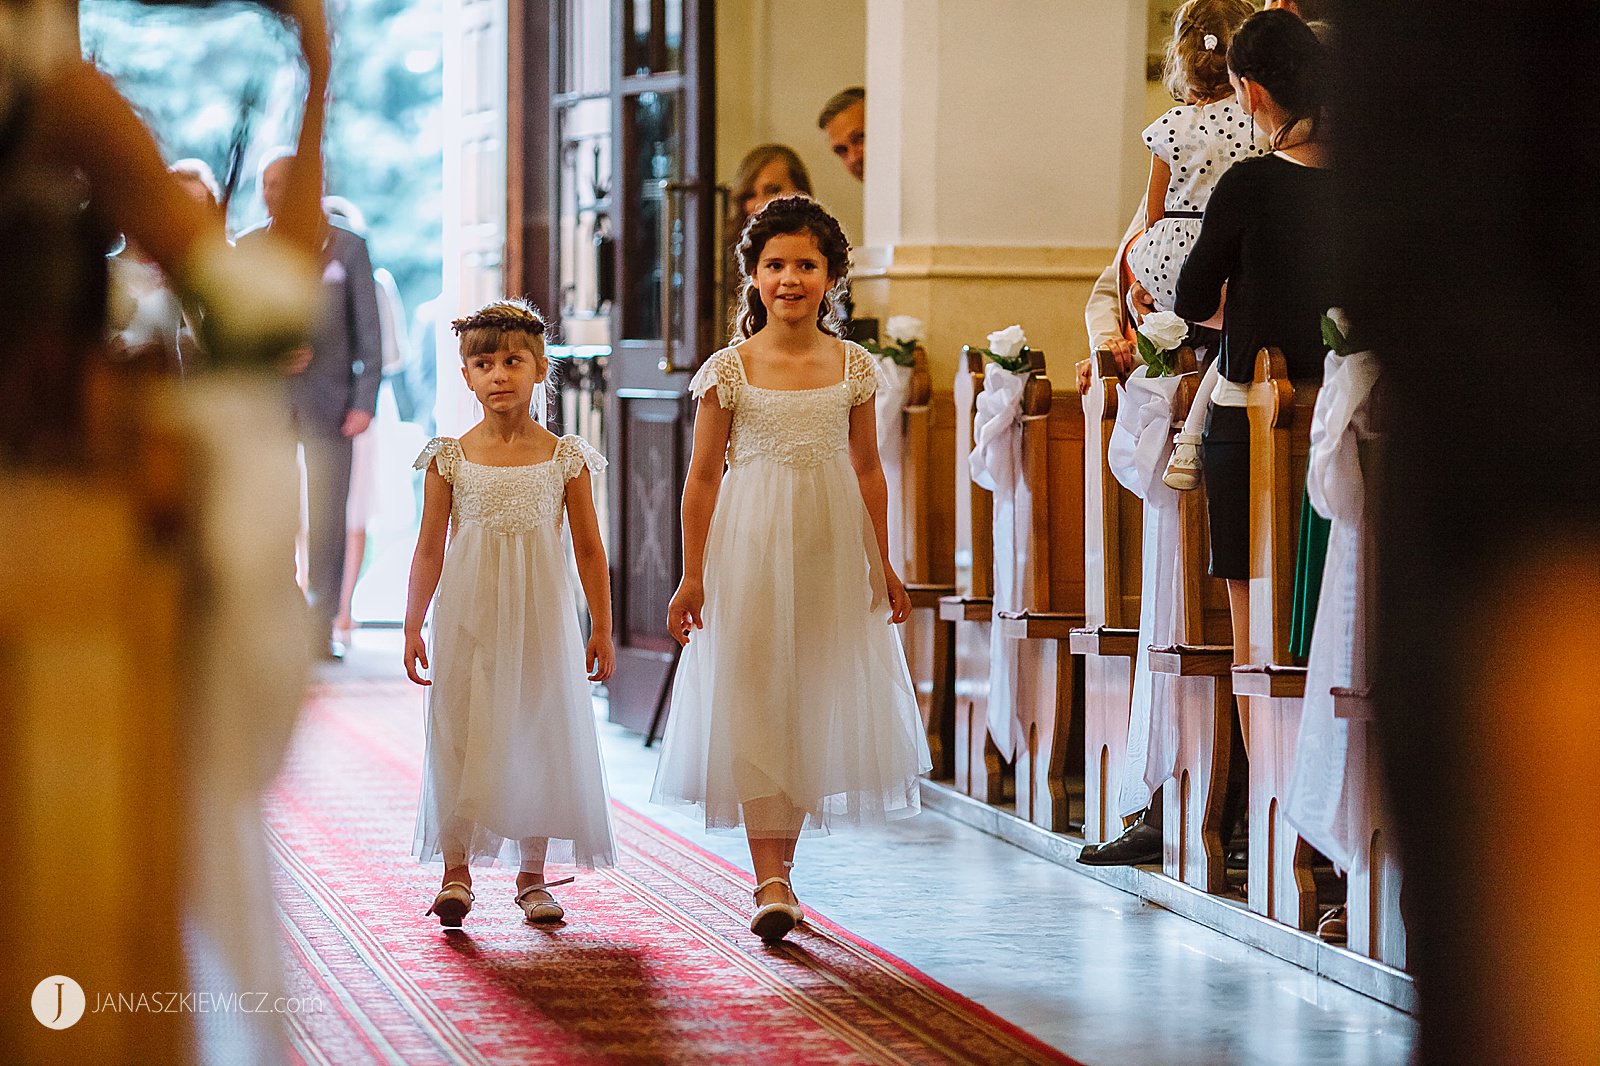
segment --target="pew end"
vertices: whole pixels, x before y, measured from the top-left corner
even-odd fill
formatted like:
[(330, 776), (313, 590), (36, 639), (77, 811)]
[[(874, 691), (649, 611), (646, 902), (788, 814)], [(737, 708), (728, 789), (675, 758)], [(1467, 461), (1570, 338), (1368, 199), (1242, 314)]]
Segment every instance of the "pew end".
[(1088, 843), (1101, 843), (1117, 837), (1124, 825), (1116, 810), (1126, 754), (1142, 581), (1142, 501), (1113, 478), (1108, 461), (1108, 450), (1118, 408), (1118, 385), (1126, 378), (1110, 351), (1101, 349), (1091, 354), (1090, 387), (1080, 398), (1084, 430), (1084, 624), (1070, 631), (1068, 651), (1082, 660), (1085, 788), (1084, 837)]
[(934, 390), (925, 347), (915, 347), (906, 398), (901, 414), (898, 484), (891, 486), (890, 506), (897, 511), (897, 543), (891, 546), (912, 601), (912, 614), (902, 628), (905, 650), (926, 732), (935, 779), (951, 779), (955, 773), (956, 632), (953, 624), (940, 618), (939, 599), (956, 593), (956, 458), (955, 405), (951, 390)]
[(1319, 900), (1310, 866), (1313, 853), (1286, 820), (1281, 809), (1293, 768), (1305, 694), (1305, 670), (1292, 664), (1289, 651), (1298, 529), (1317, 386), (1289, 382), (1286, 360), (1278, 349), (1266, 348), (1258, 352), (1250, 394), (1250, 663), (1233, 669), (1233, 685), (1241, 700), (1250, 765), (1249, 786), (1250, 854), (1247, 900), (1252, 910), (1305, 931), (1315, 929)]

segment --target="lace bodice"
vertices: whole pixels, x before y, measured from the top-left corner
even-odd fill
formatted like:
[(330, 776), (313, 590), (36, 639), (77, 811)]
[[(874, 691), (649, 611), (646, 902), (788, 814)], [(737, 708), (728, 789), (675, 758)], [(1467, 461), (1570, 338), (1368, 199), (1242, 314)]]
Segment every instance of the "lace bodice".
[(878, 361), (857, 344), (845, 342), (845, 377), (839, 384), (804, 390), (775, 390), (753, 386), (745, 379), (742, 361), (735, 347), (720, 350), (703, 364), (691, 383), (691, 392), (698, 400), (715, 386), (719, 405), (733, 413), (728, 449), (729, 467), (735, 467), (762, 458), (793, 466), (815, 466), (848, 449), (849, 409), (872, 398), (877, 388)]
[(566, 482), (586, 468), (597, 473), (605, 468), (607, 460), (582, 438), (572, 435), (559, 438), (552, 458), (541, 463), (513, 466), (485, 466), (466, 460), (457, 438), (433, 438), (415, 461), (414, 469), (425, 469), (431, 463), (453, 487), (451, 523), (454, 529), (465, 523), (477, 523), (495, 534), (516, 534), (560, 526)]

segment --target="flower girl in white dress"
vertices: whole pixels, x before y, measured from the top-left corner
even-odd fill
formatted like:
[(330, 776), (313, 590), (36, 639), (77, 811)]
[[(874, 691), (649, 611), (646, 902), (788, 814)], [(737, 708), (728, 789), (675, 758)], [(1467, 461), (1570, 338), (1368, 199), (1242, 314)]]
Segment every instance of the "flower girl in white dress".
[[(556, 437), (532, 418), (529, 404), (548, 371), (542, 318), (522, 301), (501, 301), (457, 322), (465, 380), (483, 408), (483, 420), (459, 439), (435, 438), (415, 463), (426, 471), (423, 515), (410, 577), (403, 660), (411, 680), (429, 687), (425, 771), (413, 853), (423, 862), (444, 859), (443, 884), (430, 910), (445, 927), (459, 927), (472, 902), (470, 862), (519, 861), (516, 900), (529, 922), (559, 921), (565, 913), (547, 889), (573, 880), (545, 881), (546, 860), (590, 868), (615, 864), (615, 847), (589, 689), (579, 663), (586, 663), (590, 682), (609, 678), (614, 664), (608, 572), (588, 475), (606, 465), (599, 453), (577, 436)], [(593, 626), (584, 648), (561, 540), (564, 511)], [(434, 592), (432, 682), (417, 673), (430, 667), (422, 624)]]
[(877, 450), (874, 407), (876, 361), (862, 347), (837, 339), (835, 305), (848, 269), (849, 246), (836, 220), (811, 199), (795, 196), (770, 201), (747, 223), (737, 254), (744, 281), (734, 346), (713, 354), (692, 380), (699, 401), (691, 463), (683, 499), (684, 576), (669, 608), (668, 629), (686, 647), (678, 668), (654, 801), (702, 807), (708, 829), (745, 829), (757, 882), (752, 930), (767, 941), (780, 939), (805, 917), (788, 879), (798, 837), (845, 823), (880, 822), (918, 812), (918, 776), (930, 769), (927, 744), (898, 632), (890, 625), (909, 616), (910, 598), (887, 560), (887, 489)]

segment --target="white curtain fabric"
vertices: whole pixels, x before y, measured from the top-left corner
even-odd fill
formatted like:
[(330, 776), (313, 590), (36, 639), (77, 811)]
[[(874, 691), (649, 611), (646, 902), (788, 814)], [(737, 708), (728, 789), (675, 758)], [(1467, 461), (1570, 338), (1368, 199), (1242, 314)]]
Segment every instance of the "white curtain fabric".
[(904, 518), (901, 507), (904, 451), (903, 421), (901, 417), (909, 391), (912, 368), (899, 365), (888, 359), (878, 359), (878, 386), (874, 398), (877, 438), (881, 463), (888, 487), (887, 527), (892, 563), (898, 569), (904, 566), (902, 543)]
[(1108, 464), (1117, 481), (1144, 501), (1140, 622), (1130, 712), (1128, 740), (1117, 806), (1119, 815), (1130, 816), (1147, 808), (1155, 792), (1176, 771), (1178, 735), (1172, 676), (1151, 671), (1149, 648), (1176, 641), (1181, 591), (1177, 567), (1179, 544), (1178, 494), (1161, 480), (1172, 449), (1175, 398), (1182, 376), (1148, 377), (1148, 367), (1140, 366), (1119, 387), (1118, 413), (1108, 447)]
[[(302, 702), (309, 668), (310, 633), (304, 600), (294, 581), (293, 554), (298, 515), (298, 479), (294, 441), (281, 391), (272, 381), (243, 373), (191, 377), (178, 394), (179, 415), (197, 442), (202, 480), (196, 485), (203, 595), (195, 622), (194, 675), (190, 702), (190, 897), (185, 932), (191, 986), (195, 991), (277, 993), (281, 989), (280, 940), (261, 819), (261, 797), (280, 767)], [(283, 1060), (281, 1020), (273, 1013), (197, 1014), (200, 1062), (273, 1063)]]
[(1328, 550), (1309, 659), (1301, 724), (1284, 810), (1288, 821), (1306, 841), (1329, 857), (1339, 869), (1360, 871), (1366, 860), (1366, 843), (1372, 831), (1371, 807), (1380, 797), (1367, 795), (1366, 753), (1353, 744), (1349, 723), (1335, 716), (1331, 688), (1361, 686), (1367, 678), (1364, 658), (1367, 605), (1362, 594), (1368, 562), (1365, 550), (1365, 494), (1358, 445), (1371, 431), (1369, 400), (1379, 369), (1371, 352), (1340, 356), (1329, 352), (1313, 419), (1307, 485), (1312, 505), (1331, 521)]
[[(973, 483), (993, 493), (993, 535), (995, 572), (994, 611), (1017, 611), (1023, 604), (1017, 564), (1015, 506), (1017, 483), (1021, 473), (1021, 398), (1027, 375), (1010, 372), (990, 362), (985, 369), (984, 385), (975, 400), (974, 445), (968, 460)], [(1004, 759), (1014, 758), (1019, 734), (1016, 642), (1002, 639), (998, 625), (992, 625), (988, 729)]]

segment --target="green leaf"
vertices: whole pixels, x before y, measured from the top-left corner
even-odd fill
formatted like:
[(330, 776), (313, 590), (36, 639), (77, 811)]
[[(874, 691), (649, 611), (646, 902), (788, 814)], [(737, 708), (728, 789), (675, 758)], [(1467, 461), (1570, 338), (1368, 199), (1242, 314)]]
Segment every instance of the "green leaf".
[(1321, 317), (1321, 333), (1324, 344), (1338, 355), (1349, 355), (1349, 341), (1342, 333), (1332, 318), (1324, 313)]

